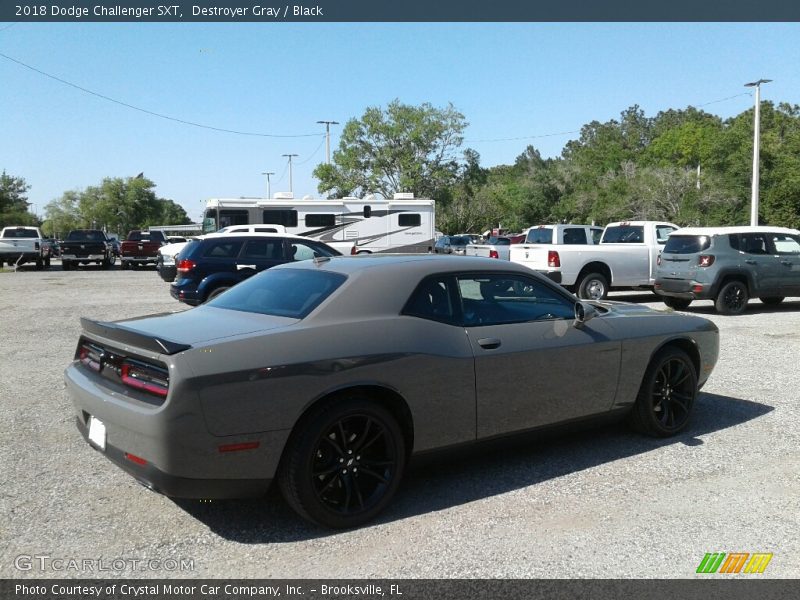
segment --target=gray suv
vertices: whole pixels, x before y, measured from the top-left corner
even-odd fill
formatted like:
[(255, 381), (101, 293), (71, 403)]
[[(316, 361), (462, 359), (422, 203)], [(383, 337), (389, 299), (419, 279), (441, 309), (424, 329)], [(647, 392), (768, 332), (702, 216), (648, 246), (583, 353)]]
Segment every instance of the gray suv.
[(745, 310), (750, 297), (758, 297), (764, 304), (779, 304), (787, 296), (800, 296), (800, 230), (763, 226), (754, 227), (731, 227), (685, 228), (672, 232), (658, 260), (654, 291), (662, 296), (666, 306), (683, 311), (694, 299), (713, 299), (718, 313), (729, 315), (740, 314)]

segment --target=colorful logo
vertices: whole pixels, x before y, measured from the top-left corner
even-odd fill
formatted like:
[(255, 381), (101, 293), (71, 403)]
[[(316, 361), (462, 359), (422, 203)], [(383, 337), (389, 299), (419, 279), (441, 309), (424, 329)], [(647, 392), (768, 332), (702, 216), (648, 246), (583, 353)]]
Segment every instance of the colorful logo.
[(737, 574), (741, 572), (753, 574), (760, 574), (764, 572), (767, 566), (773, 557), (773, 553), (706, 553), (696, 571), (698, 573), (710, 574), (714, 573)]

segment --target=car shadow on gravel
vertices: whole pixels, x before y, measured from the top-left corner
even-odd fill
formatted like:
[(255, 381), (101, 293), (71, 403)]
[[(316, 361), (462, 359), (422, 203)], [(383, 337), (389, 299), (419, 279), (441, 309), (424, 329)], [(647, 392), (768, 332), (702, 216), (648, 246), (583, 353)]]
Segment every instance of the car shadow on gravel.
[[(475, 445), (466, 450), (450, 451), (415, 460), (407, 472), (399, 492), (390, 505), (369, 527), (449, 508), (523, 488), (566, 475), (675, 444), (703, 446), (701, 436), (741, 424), (771, 412), (773, 407), (751, 401), (704, 393), (698, 399), (690, 428), (678, 436), (662, 439), (647, 437), (630, 431), (624, 423), (590, 427), (570, 428)], [(342, 534), (308, 524), (287, 507), (274, 484), (264, 499), (204, 502), (174, 499), (177, 505), (225, 539), (247, 544), (284, 543)]]
[[(748, 304), (744, 312), (740, 315), (729, 316), (733, 319), (750, 314), (770, 314), (791, 313), (800, 311), (800, 299), (791, 298), (793, 299), (787, 299), (776, 305), (766, 305), (757, 300), (751, 300)], [(705, 316), (725, 316), (718, 313), (713, 304), (709, 303), (696, 305), (692, 304), (686, 309), (680, 312)]]

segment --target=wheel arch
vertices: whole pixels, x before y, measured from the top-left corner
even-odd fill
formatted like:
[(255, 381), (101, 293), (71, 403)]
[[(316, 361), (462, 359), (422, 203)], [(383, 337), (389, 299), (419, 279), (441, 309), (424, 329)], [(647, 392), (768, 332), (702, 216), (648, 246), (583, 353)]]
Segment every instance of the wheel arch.
[(700, 352), (696, 344), (691, 338), (683, 337), (675, 337), (666, 340), (656, 347), (651, 354), (647, 364), (649, 367), (656, 355), (665, 349), (670, 348), (676, 348), (685, 352), (691, 360), (699, 379), (701, 366), (701, 359)]
[(601, 261), (593, 261), (584, 265), (579, 272), (577, 279), (576, 277), (575, 285), (579, 286), (585, 276), (591, 273), (600, 273), (605, 277), (608, 283), (609, 287), (611, 287), (613, 278), (611, 269), (607, 264)]
[(714, 290), (713, 296), (716, 296), (724, 285), (731, 281), (737, 280), (743, 282), (747, 286), (749, 295), (753, 296), (757, 295), (757, 289), (751, 273), (743, 270), (724, 270), (718, 275), (716, 284)]

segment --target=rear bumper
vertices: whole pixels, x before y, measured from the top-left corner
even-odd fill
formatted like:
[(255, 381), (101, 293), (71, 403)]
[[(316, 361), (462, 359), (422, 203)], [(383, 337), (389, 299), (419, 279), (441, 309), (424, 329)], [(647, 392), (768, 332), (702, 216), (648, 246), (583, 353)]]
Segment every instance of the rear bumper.
[(558, 284), (562, 284), (562, 273), (559, 271), (536, 271), (545, 276), (552, 281)]
[(654, 292), (659, 295), (673, 297), (688, 300), (715, 298), (715, 290), (713, 285), (699, 282), (692, 280), (661, 278), (657, 278), (654, 283)]
[(122, 261), (126, 262), (137, 263), (151, 263), (156, 264), (158, 260), (158, 256), (132, 256), (123, 254), (121, 257)]
[(173, 283), (170, 287), (170, 293), (172, 297), (191, 306), (196, 306), (202, 303), (202, 297), (195, 286), (180, 285)]
[(71, 253), (65, 253), (61, 255), (62, 262), (63, 260), (74, 261), (101, 261), (106, 259), (105, 254), (90, 254), (82, 255)]

